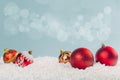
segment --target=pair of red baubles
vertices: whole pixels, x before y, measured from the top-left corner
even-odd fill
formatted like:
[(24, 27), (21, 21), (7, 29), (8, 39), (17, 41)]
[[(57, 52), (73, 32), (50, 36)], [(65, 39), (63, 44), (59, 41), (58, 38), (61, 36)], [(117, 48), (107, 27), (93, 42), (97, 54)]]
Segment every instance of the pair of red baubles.
[[(59, 57), (59, 63), (65, 63), (70, 62), (71, 66), (75, 68), (82, 69), (84, 69), (90, 66), (93, 66), (94, 62), (94, 57), (92, 53), (89, 49), (85, 48), (77, 48), (79, 49), (75, 49), (72, 53), (69, 51), (61, 51), (61, 53)], [(102, 46), (96, 53), (95, 58), (95, 62), (100, 62), (101, 64), (105, 64), (107, 66), (115, 66), (117, 64), (118, 58), (118, 54), (115, 49), (110, 46), (108, 46), (102, 45)]]

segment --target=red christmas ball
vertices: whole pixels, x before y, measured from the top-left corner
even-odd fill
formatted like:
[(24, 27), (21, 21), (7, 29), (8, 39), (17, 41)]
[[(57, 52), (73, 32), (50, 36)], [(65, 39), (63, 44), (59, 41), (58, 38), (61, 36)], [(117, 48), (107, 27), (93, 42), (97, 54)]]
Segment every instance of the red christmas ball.
[(94, 63), (94, 58), (92, 52), (86, 48), (79, 48), (75, 50), (74, 50), (71, 55), (70, 59), (70, 63), (72, 66), (72, 67), (80, 69), (84, 69), (88, 67), (93, 65)]
[(96, 56), (96, 62), (100, 62), (101, 64), (105, 64), (107, 66), (115, 66), (117, 64), (118, 58), (118, 54), (115, 49), (110, 46), (101, 45), (103, 46), (97, 51)]
[(14, 49), (6, 49), (8, 48), (4, 49), (4, 53), (3, 58), (4, 63), (8, 63), (13, 62), (14, 63), (18, 54), (18, 51)]

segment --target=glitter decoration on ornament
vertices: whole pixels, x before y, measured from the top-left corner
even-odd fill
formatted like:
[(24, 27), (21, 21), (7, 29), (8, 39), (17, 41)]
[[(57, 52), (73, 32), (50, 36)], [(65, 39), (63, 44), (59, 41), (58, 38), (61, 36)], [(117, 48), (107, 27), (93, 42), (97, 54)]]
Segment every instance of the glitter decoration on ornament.
[(9, 63), (13, 62), (14, 63), (18, 54), (17, 50), (13, 49), (9, 49), (5, 48), (4, 51), (3, 59), (4, 63)]
[(23, 67), (27, 66), (33, 63), (33, 60), (32, 51), (23, 51), (19, 53), (16, 59), (15, 64), (18, 64), (18, 66)]
[(59, 63), (66, 63), (70, 61), (71, 52), (70, 51), (66, 51), (60, 50), (59, 61)]

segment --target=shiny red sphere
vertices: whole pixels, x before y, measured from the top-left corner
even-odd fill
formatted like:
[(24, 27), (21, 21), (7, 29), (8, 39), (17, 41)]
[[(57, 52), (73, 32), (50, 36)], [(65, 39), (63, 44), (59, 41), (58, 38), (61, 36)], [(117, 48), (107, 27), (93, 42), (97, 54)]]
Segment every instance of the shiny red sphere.
[(96, 54), (96, 62), (100, 62), (101, 64), (105, 64), (107, 66), (115, 66), (117, 64), (118, 58), (118, 54), (115, 49), (109, 46), (101, 46), (103, 47), (99, 49)]
[(80, 69), (84, 69), (88, 67), (93, 65), (94, 63), (94, 58), (92, 52), (86, 48), (79, 48), (75, 50), (74, 50), (71, 55), (70, 59), (70, 63), (72, 66), (72, 67)]

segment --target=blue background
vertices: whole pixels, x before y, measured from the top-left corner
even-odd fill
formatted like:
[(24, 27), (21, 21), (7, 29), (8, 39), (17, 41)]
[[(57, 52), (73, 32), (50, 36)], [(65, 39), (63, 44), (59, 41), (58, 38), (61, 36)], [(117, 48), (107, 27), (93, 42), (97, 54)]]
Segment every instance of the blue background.
[(119, 28), (120, 22), (120, 0), (90, 0), (0, 0), (0, 55), (2, 56), (4, 52), (3, 53), (4, 48), (15, 49), (19, 51), (25, 51), (31, 50), (33, 51), (33, 55), (34, 57), (43, 56), (53, 56), (58, 57), (60, 48), (61, 49), (71, 51), (79, 47), (86, 47), (90, 49), (93, 53), (94, 54), (100, 48), (102, 43), (109, 45), (115, 48), (119, 54), (120, 48), (120, 31), (119, 33), (120, 27)]

